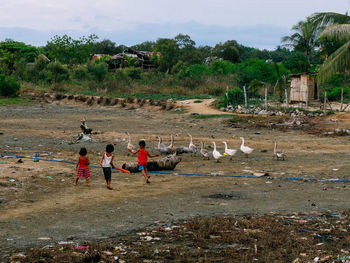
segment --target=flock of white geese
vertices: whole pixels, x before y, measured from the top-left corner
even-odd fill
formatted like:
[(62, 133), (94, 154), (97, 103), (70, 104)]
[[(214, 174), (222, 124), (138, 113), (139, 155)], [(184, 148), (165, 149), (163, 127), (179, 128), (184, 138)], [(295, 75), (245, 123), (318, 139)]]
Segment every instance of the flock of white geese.
[[(227, 142), (223, 141), (224, 147), (225, 145), (225, 150), (223, 154), (222, 154), (217, 150), (216, 143), (213, 141), (214, 150), (211, 152), (204, 148), (204, 144), (201, 140), (201, 146), (199, 149), (193, 142), (193, 138), (191, 134), (187, 134), (190, 138), (190, 142), (188, 146), (174, 146), (174, 138), (172, 134), (171, 137), (170, 144), (166, 145), (162, 143), (162, 138), (158, 135), (158, 144), (157, 148), (160, 153), (165, 155), (174, 154), (180, 155), (183, 154), (195, 154), (199, 151), (201, 155), (204, 159), (210, 159), (210, 154), (218, 163), (221, 158), (228, 155), (231, 161), (233, 157), (237, 152), (237, 149), (232, 149), (228, 148)], [(243, 137), (240, 137), (241, 141), (240, 151), (247, 157), (255, 150), (247, 145), (245, 145), (245, 141)], [(277, 160), (285, 160), (285, 155), (282, 150), (277, 148), (277, 142), (275, 139), (274, 144), (274, 158)], [(136, 150), (136, 148), (131, 142), (131, 137), (129, 132), (125, 132), (128, 136), (128, 140), (127, 149)]]

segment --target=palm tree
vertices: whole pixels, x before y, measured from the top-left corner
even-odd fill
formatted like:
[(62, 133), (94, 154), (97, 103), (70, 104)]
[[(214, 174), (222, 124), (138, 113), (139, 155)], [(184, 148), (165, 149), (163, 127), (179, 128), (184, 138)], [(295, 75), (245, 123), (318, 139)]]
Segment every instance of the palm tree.
[(284, 46), (290, 46), (297, 50), (303, 51), (307, 57), (309, 65), (310, 61), (311, 53), (313, 50), (318, 44), (318, 34), (317, 27), (315, 27), (315, 23), (312, 22), (310, 18), (307, 18), (306, 21), (301, 21), (296, 25), (292, 27), (292, 30), (296, 31), (295, 33), (290, 36), (286, 36), (282, 38), (282, 42), (288, 43)]
[(332, 39), (339, 41), (343, 41), (344, 44), (334, 52), (325, 60), (323, 64), (320, 68), (318, 75), (318, 79), (319, 83), (324, 83), (330, 79), (334, 74), (340, 73), (344, 73), (345, 71), (350, 69), (350, 17), (347, 13), (343, 14), (333, 13), (316, 13), (311, 17), (311, 21), (319, 28), (324, 30), (322, 31), (321, 38)]

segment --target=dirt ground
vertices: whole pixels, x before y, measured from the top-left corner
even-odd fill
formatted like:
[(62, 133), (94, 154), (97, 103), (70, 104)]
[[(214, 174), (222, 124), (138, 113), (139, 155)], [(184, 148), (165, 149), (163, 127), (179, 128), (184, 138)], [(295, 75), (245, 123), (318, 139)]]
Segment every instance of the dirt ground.
[[(151, 111), (147, 109), (135, 109), (129, 110), (113, 107), (35, 104), (28, 106), (16, 106), (0, 107), (0, 154), (17, 154), (31, 156), (38, 150), (52, 152), (48, 159), (76, 161), (78, 157), (77, 153), (82, 146), (87, 147), (90, 161), (97, 165), (106, 144), (111, 143), (115, 145), (116, 164), (120, 167), (123, 163), (136, 160), (136, 156), (129, 156), (126, 149), (127, 139), (125, 132), (130, 132), (133, 144), (137, 145), (138, 139), (145, 139), (150, 153), (156, 153), (157, 135), (161, 136), (164, 143), (168, 144), (171, 134), (175, 134), (175, 145), (189, 145), (188, 133), (192, 134), (196, 145), (202, 140), (210, 151), (214, 140), (217, 144), (219, 151), (223, 151), (223, 140), (227, 141), (230, 148), (240, 149), (240, 136), (245, 137), (247, 145), (255, 149), (248, 159), (239, 151), (232, 159), (224, 158), (218, 164), (212, 159), (204, 160), (198, 155), (182, 155), (182, 161), (176, 168), (175, 173), (219, 174), (228, 175), (250, 175), (250, 171), (263, 170), (269, 173), (268, 177), (254, 179), (183, 175), (152, 174), (150, 186), (146, 184), (140, 174), (130, 174), (114, 173), (112, 177), (112, 192), (106, 189), (102, 171), (97, 168), (91, 168), (91, 187), (86, 187), (84, 182), (80, 180), (77, 187), (72, 186), (75, 175), (74, 165), (62, 163), (38, 161), (22, 158), (23, 163), (18, 163), (18, 158), (0, 158), (0, 254), (3, 259), (10, 255), (12, 250), (52, 244), (69, 239), (78, 242), (107, 239), (150, 225), (154, 226), (198, 216), (232, 216), (236, 215), (324, 211), (349, 210), (350, 183), (279, 180), (273, 177), (349, 179), (349, 136), (334, 137), (311, 134), (305, 131), (290, 129), (282, 131), (272, 129), (232, 128), (226, 124), (223, 118), (194, 119), (188, 114), (179, 114), (168, 111)], [(317, 127), (326, 130), (350, 127), (350, 114), (344, 113), (323, 118)], [(92, 136), (93, 142), (74, 144), (69, 143), (79, 131), (80, 120), (85, 117), (90, 128), (100, 133)], [(286, 161), (273, 161), (273, 141), (275, 137), (286, 154)], [(233, 195), (231, 199), (213, 198), (219, 195)]]

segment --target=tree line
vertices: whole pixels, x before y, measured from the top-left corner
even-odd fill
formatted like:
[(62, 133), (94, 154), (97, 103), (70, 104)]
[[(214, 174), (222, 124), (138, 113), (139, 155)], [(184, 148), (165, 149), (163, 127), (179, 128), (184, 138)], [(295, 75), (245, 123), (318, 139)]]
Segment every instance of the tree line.
[[(133, 58), (127, 58), (130, 62), (128, 67), (109, 74), (106, 60), (91, 61), (91, 54), (108, 54), (112, 55), (120, 53), (127, 48), (107, 39), (99, 40), (96, 35), (92, 35), (75, 39), (67, 35), (55, 36), (47, 42), (46, 46), (36, 47), (9, 39), (0, 43), (0, 73), (3, 79), (13, 82), (13, 80), (40, 85), (55, 89), (69, 89), (69, 86), (78, 86), (83, 84), (91, 90), (102, 89), (109, 91), (130, 92), (159, 93), (163, 92), (186, 93), (202, 93), (219, 96), (225, 93), (226, 87), (242, 89), (246, 85), (250, 96), (258, 96), (259, 87), (274, 87), (272, 95), (277, 96), (282, 100), (283, 90), (288, 84), (286, 80), (291, 73), (313, 72), (317, 74), (319, 82), (328, 89), (335, 90), (342, 85), (347, 85), (347, 70), (350, 62), (349, 54), (350, 18), (348, 14), (324, 13), (316, 13), (297, 23), (292, 29), (294, 33), (281, 39), (281, 45), (274, 50), (262, 50), (242, 45), (235, 40), (231, 40), (211, 46), (197, 46), (195, 42), (189, 35), (179, 34), (173, 38), (160, 38), (156, 41), (148, 41), (129, 47), (137, 51), (158, 51), (162, 56), (152, 58), (155, 68), (150, 71), (144, 72), (133, 62)], [(163, 91), (161, 87), (169, 87)]]

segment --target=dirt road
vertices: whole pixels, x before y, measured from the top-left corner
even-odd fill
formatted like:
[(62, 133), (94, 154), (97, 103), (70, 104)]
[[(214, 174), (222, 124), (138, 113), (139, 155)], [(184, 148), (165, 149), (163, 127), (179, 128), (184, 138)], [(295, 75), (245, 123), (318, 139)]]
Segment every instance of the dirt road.
[[(210, 174), (235, 174), (250, 175), (249, 171), (263, 169), (271, 176), (257, 179), (152, 174), (150, 185), (146, 185), (140, 173), (129, 175), (114, 173), (112, 179), (113, 192), (106, 189), (101, 169), (92, 168), (91, 188), (86, 187), (82, 180), (76, 188), (72, 184), (75, 177), (74, 165), (22, 159), (24, 163), (19, 163), (17, 158), (0, 158), (0, 254), (6, 255), (6, 251), (17, 248), (51, 244), (68, 238), (79, 241), (114, 237), (121, 233), (147, 226), (184, 219), (199, 215), (229, 215), (278, 212), (341, 210), (349, 208), (350, 184), (331, 182), (320, 183), (271, 179), (276, 176), (309, 178), (349, 179), (349, 137), (326, 137), (313, 135), (291, 129), (287, 131), (231, 128), (219, 118), (195, 119), (186, 114), (138, 109), (129, 110), (107, 107), (34, 105), (28, 106), (0, 107), (0, 153), (13, 153), (33, 155), (35, 150), (10, 150), (4, 146), (36, 149), (53, 152), (49, 159), (71, 160), (76, 161), (80, 147), (87, 146), (91, 163), (97, 163), (107, 143), (115, 143), (116, 163), (121, 166), (124, 162), (135, 161), (136, 157), (127, 155), (125, 131), (132, 134), (132, 142), (136, 145), (139, 139), (146, 139), (148, 149), (155, 153), (159, 134), (167, 145), (171, 133), (175, 135), (175, 145), (189, 145), (188, 133), (192, 133), (196, 146), (203, 140), (209, 150), (214, 140), (219, 147), (219, 152), (223, 151), (222, 141), (226, 140), (230, 148), (240, 148), (240, 135), (245, 137), (248, 145), (255, 149), (248, 159), (239, 152), (232, 160), (224, 157), (219, 164), (212, 160), (203, 160), (199, 155), (183, 157), (175, 172)], [(85, 116), (89, 126), (100, 133), (92, 137), (95, 142), (76, 144), (68, 144), (79, 131), (79, 122)], [(285, 162), (272, 160), (273, 138), (278, 140), (281, 148), (285, 150), (287, 157)], [(347, 115), (343, 115), (338, 125), (349, 125)], [(229, 199), (219, 199), (226, 194)]]

